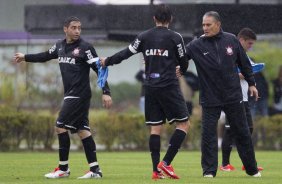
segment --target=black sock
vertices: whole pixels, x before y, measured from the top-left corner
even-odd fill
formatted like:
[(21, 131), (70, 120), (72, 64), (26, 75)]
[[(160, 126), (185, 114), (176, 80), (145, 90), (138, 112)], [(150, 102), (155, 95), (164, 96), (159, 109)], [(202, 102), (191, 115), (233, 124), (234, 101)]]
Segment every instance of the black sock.
[(59, 146), (59, 166), (60, 170), (65, 171), (67, 171), (68, 167), (68, 161), (70, 146), (70, 140), (68, 132), (63, 132), (65, 133), (58, 134)]
[(222, 166), (226, 166), (226, 165), (230, 164), (230, 156), (232, 149), (232, 147), (233, 139), (231, 138), (230, 131), (229, 129), (225, 129), (222, 141)]
[(160, 161), (160, 135), (158, 135), (152, 134), (151, 136), (150, 134), (149, 144), (149, 148), (151, 153), (151, 157), (153, 166), (153, 171), (158, 171), (157, 168), (157, 166)]
[(164, 158), (163, 159), (164, 162), (168, 165), (170, 165), (174, 158), (180, 148), (182, 143), (185, 138), (186, 134), (183, 130), (177, 129), (176, 129), (170, 140), (168, 149)]
[(90, 167), (90, 171), (95, 172), (96, 170), (99, 166), (97, 161), (96, 150), (96, 145), (92, 136), (90, 136), (82, 140), (82, 142), (84, 149), (87, 160)]

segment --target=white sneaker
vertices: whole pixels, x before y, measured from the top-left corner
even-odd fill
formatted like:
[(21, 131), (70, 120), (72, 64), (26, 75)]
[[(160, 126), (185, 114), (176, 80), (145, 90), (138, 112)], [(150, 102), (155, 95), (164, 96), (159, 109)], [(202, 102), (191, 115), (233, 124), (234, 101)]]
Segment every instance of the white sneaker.
[(45, 177), (50, 179), (61, 178), (69, 177), (70, 173), (70, 169), (66, 170), (68, 171), (63, 171), (58, 168), (55, 168), (53, 172), (46, 174), (45, 173)]
[(202, 177), (208, 178), (212, 178), (215, 177), (211, 174), (206, 174)]
[(261, 177), (261, 173), (259, 172), (253, 175), (251, 176), (254, 177)]
[(102, 178), (102, 171), (98, 168), (96, 171), (96, 172), (89, 171), (84, 175), (80, 177), (77, 178), (80, 179), (97, 179)]

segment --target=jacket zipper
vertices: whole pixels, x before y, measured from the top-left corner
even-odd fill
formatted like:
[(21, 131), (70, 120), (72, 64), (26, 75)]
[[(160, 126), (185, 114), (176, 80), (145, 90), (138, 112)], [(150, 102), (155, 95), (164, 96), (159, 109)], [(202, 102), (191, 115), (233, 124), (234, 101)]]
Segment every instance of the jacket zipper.
[[(221, 63), (219, 51), (218, 43), (217, 42), (215, 38), (215, 43), (217, 55), (217, 61), (218, 63), (220, 68), (221, 68), (221, 65), (220, 67)], [(221, 91), (221, 102), (223, 102), (225, 98), (225, 93), (224, 95), (223, 91)], [(222, 72), (221, 69), (220, 70), (220, 72)]]

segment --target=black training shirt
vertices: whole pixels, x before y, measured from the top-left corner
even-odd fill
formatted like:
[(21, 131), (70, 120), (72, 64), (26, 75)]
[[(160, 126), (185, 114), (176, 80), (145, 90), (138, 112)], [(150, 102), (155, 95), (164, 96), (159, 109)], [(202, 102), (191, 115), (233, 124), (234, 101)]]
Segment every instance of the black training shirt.
[[(64, 98), (91, 98), (91, 93), (89, 77), (90, 66), (98, 75), (98, 69), (96, 65), (96, 61), (99, 60), (95, 50), (92, 45), (80, 38), (76, 41), (67, 45), (66, 39), (60, 40), (49, 49), (48, 51), (36, 54), (26, 54), (24, 59), (28, 62), (44, 62), (48, 61), (52, 59), (58, 59), (64, 87)], [(110, 90), (107, 83), (103, 89), (103, 94), (107, 94), (110, 95)]]
[(137, 53), (142, 52), (144, 57), (145, 63), (145, 73), (146, 77), (144, 83), (145, 86), (156, 87), (163, 87), (168, 86), (173, 84), (178, 85), (178, 80), (176, 76), (176, 66), (180, 65), (182, 72), (186, 71), (188, 66), (188, 62), (186, 58), (186, 53), (184, 44), (183, 39), (181, 35), (165, 27), (158, 26), (143, 32), (137, 36), (133, 42), (129, 46), (129, 47), (119, 52), (112, 56), (107, 58), (105, 62), (106, 66), (117, 64), (133, 55)]

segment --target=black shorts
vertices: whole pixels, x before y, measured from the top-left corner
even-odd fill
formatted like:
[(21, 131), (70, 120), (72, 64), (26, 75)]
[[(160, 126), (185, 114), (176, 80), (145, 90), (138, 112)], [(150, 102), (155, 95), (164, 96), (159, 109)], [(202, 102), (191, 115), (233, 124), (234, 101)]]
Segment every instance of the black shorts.
[(189, 118), (189, 114), (185, 101), (178, 85), (173, 85), (161, 88), (146, 87), (145, 90), (145, 120), (147, 125), (158, 125), (166, 123), (166, 118), (170, 124), (171, 124), (175, 122), (184, 122), (188, 120)]
[(67, 129), (68, 129), (72, 132), (70, 133), (77, 133), (78, 130), (88, 130), (90, 131), (88, 115), (89, 114), (90, 100), (91, 99), (71, 98), (65, 98), (64, 101), (56, 123), (56, 127)]

